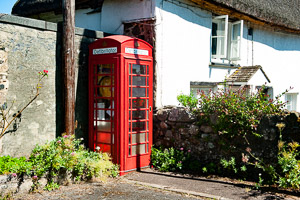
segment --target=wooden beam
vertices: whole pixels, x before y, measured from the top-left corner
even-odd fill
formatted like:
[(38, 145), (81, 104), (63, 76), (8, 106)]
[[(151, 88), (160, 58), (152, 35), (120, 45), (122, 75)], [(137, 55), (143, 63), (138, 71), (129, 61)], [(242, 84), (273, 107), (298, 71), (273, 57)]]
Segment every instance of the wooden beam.
[(75, 60), (75, 54), (74, 48), (75, 44), (74, 40), (75, 34), (75, 0), (63, 0), (63, 55), (64, 65), (63, 70), (64, 68), (64, 94), (65, 116), (65, 130), (66, 134), (70, 135), (71, 134), (75, 134)]

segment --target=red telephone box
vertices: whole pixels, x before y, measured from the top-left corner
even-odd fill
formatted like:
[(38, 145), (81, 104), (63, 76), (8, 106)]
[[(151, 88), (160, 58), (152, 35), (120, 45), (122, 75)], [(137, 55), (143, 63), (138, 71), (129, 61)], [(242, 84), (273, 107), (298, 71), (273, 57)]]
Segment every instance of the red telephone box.
[(149, 166), (152, 142), (152, 118), (153, 96), (153, 68), (152, 47), (146, 42), (139, 39), (126, 36), (117, 35), (103, 38), (92, 43), (89, 47), (89, 145), (90, 149), (94, 150), (99, 146), (101, 151), (111, 153), (114, 163), (120, 164), (120, 176), (130, 171)]

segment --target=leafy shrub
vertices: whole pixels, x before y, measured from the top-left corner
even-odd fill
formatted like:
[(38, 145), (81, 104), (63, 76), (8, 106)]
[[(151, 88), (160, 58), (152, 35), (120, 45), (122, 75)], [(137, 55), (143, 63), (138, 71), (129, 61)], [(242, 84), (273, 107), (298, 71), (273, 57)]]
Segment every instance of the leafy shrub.
[(152, 165), (160, 171), (179, 171), (183, 169), (186, 165), (187, 167), (190, 160), (190, 152), (184, 152), (184, 148), (176, 149), (172, 148), (174, 147), (168, 148), (163, 148), (162, 146), (158, 148), (152, 147), (151, 157), (151, 161)]
[(70, 174), (75, 181), (79, 181), (88, 180), (93, 177), (97, 177), (116, 176), (118, 173), (117, 167), (110, 161), (110, 156), (105, 153), (98, 153), (85, 150), (83, 145), (80, 145), (80, 140), (76, 139), (72, 136), (65, 135), (64, 137), (60, 137), (42, 146), (38, 145), (34, 148), (30, 157), (29, 156), (29, 160), (32, 164), (33, 168), (33, 174), (39, 178), (46, 175), (48, 182), (52, 182), (54, 178), (61, 174)]
[(21, 173), (30, 174), (31, 164), (29, 161), (28, 163), (25, 157), (15, 158), (14, 158), (10, 156), (2, 156), (4, 157), (0, 157), (0, 175), (4, 174), (17, 173)]
[[(264, 87), (254, 94), (247, 94), (246, 87), (235, 91), (230, 89), (215, 91), (205, 95), (204, 91), (200, 91), (200, 96), (196, 104), (196, 98), (191, 95), (184, 95), (182, 94), (178, 96), (178, 101), (195, 113), (200, 116), (200, 120), (211, 125), (218, 134), (225, 134), (231, 137), (238, 135), (256, 134), (257, 127), (262, 117), (269, 114), (273, 114), (279, 112), (285, 104), (279, 101), (280, 96), (276, 96), (275, 100), (269, 99), (269, 95), (263, 94)], [(212, 116), (216, 118), (216, 122), (211, 121)]]
[(114, 177), (118, 176), (119, 172), (119, 167), (111, 162), (110, 156), (106, 153), (99, 153), (86, 150), (82, 144), (80, 139), (75, 139), (73, 135), (71, 136), (65, 135), (43, 145), (36, 145), (27, 161), (25, 157), (17, 158), (13, 158), (9, 156), (0, 157), (0, 174), (7, 174), (11, 173), (15, 176), (28, 175), (32, 177), (33, 185), (32, 190), (36, 189), (39, 185), (39, 179), (43, 177), (47, 177), (47, 184), (45, 187), (46, 190), (51, 190), (58, 187), (59, 178), (70, 176), (75, 181), (83, 181), (88, 180), (94, 177), (99, 177), (103, 179), (109, 176)]

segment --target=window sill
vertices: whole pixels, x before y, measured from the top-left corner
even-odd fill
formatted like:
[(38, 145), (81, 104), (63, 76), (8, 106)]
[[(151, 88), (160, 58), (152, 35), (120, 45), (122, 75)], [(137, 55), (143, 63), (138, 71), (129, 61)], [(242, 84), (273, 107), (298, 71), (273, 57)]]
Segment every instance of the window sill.
[(240, 65), (232, 64), (226, 64), (222, 63), (210, 62), (209, 67), (212, 68), (216, 68), (231, 69), (236, 69), (240, 67)]

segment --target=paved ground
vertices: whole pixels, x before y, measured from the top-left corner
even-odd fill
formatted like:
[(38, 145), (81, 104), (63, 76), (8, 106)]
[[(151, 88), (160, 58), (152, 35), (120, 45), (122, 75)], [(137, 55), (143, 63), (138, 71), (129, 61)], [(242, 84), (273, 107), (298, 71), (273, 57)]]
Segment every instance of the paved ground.
[(193, 177), (190, 175), (183, 175), (168, 173), (160, 173), (151, 169), (147, 169), (140, 172), (133, 172), (117, 179), (110, 180), (106, 183), (96, 182), (92, 183), (78, 184), (67, 186), (61, 186), (60, 189), (50, 192), (44, 192), (32, 194), (27, 194), (20, 196), (14, 199), (26, 200), (30, 200), (34, 199), (39, 200), (58, 200), (62, 199), (75, 200), (114, 200), (118, 199), (133, 200), (159, 200), (168, 199), (172, 200), (217, 199), (231, 199), (268, 200), (274, 199), (278, 200), (282, 199), (291, 200), (300, 199), (300, 194), (276, 191), (271, 192), (271, 191), (260, 192), (256, 190), (252, 190), (253, 184), (242, 182), (244, 183), (223, 179), (197, 177)]
[(28, 194), (17, 197), (14, 199), (23, 200), (124, 200), (187, 200), (199, 200), (200, 198), (196, 197), (192, 197), (186, 194), (182, 194), (178, 193), (170, 192), (163, 190), (137, 184), (129, 183), (122, 179), (116, 180), (110, 180), (106, 183), (91, 183), (75, 185), (67, 186), (62, 186), (57, 190), (49, 192), (44, 192), (32, 194)]
[(281, 191), (272, 191), (264, 190), (264, 192), (259, 191), (254, 189), (254, 183), (233, 181), (228, 179), (213, 178), (197, 177), (189, 175), (176, 174), (168, 173), (162, 173), (155, 171), (151, 169), (146, 169), (140, 172), (134, 172), (129, 174), (124, 177), (132, 182), (141, 183), (145, 185), (150, 184), (148, 185), (154, 184), (159, 187), (171, 191), (180, 191), (184, 193), (191, 194), (201, 197), (208, 197), (216, 199), (231, 199), (235, 200), (244, 199), (254, 200), (279, 199), (300, 199), (300, 193), (292, 193)]

